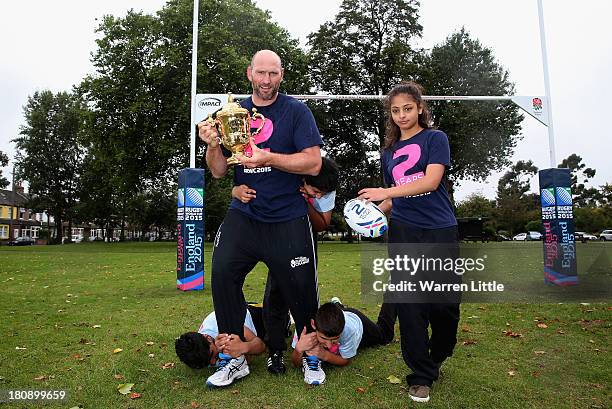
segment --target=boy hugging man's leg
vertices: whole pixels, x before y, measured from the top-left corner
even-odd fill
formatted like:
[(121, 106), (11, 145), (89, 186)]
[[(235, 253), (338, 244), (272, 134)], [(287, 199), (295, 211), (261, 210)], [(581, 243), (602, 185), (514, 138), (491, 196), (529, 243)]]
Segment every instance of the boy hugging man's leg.
[[(331, 302), (321, 305), (311, 323), (316, 332), (309, 334), (302, 333), (299, 341), (294, 334), (292, 360), (295, 366), (302, 364), (305, 374), (309, 368), (304, 367), (310, 365), (311, 357), (315, 357), (322, 361), (338, 366), (347, 366), (357, 354), (358, 349), (379, 345), (389, 344), (393, 340), (396, 315), (395, 304), (383, 303), (376, 323), (372, 321), (359, 310), (345, 307), (340, 303), (339, 299), (335, 298), (336, 302)], [(305, 381), (312, 384), (323, 383), (325, 379), (316, 379), (312, 382)]]

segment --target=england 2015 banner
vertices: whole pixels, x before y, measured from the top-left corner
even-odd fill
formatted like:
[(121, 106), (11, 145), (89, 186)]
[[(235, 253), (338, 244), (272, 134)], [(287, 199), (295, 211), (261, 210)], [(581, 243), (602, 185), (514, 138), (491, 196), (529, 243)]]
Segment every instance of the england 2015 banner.
[(545, 282), (563, 286), (574, 285), (578, 284), (576, 250), (574, 235), (574, 229), (573, 206), (571, 188), (571, 175), (569, 169), (546, 169), (539, 172), (539, 178), (541, 198), (542, 220), (544, 232), (543, 244), (544, 258), (544, 270)]
[(180, 171), (179, 178), (177, 221), (177, 288), (184, 291), (204, 289), (204, 199), (204, 169), (187, 168)]

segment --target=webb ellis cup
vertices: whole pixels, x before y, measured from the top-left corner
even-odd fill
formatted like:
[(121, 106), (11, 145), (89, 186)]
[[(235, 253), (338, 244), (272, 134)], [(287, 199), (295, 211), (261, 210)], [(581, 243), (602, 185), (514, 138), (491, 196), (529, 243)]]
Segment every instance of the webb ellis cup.
[[(220, 133), (221, 137), (221, 142), (225, 148), (232, 152), (232, 156), (227, 159), (228, 165), (234, 165), (240, 163), (236, 156), (238, 154), (243, 154), (251, 136), (257, 135), (263, 127), (266, 119), (263, 115), (258, 113), (254, 107), (251, 115), (248, 110), (240, 106), (233, 98), (231, 94), (228, 95), (228, 103), (223, 106), (221, 110), (217, 111), (214, 121), (210, 114), (206, 121), (216, 126)], [(261, 118), (261, 123), (255, 132), (251, 133), (250, 119)]]

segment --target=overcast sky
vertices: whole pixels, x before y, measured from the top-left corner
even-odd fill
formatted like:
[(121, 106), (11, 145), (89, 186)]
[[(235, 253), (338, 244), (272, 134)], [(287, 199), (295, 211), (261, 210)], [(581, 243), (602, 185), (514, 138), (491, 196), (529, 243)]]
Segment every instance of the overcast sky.
[[(0, 149), (13, 158), (15, 146), (9, 141), (18, 135), (19, 127), (23, 122), (22, 106), (36, 90), (68, 91), (92, 70), (90, 55), (95, 49), (97, 19), (106, 14), (122, 16), (131, 8), (153, 14), (166, 3), (161, 0), (113, 0), (95, 1), (73, 0), (25, 0), (20, 2), (5, 2), (0, 20), (0, 80), (2, 95), (0, 102)], [(612, 11), (612, 2), (605, 0), (584, 0), (580, 2), (551, 0), (543, 0), (544, 15), (547, 41), (557, 162), (573, 153), (582, 156), (587, 165), (597, 169), (594, 185), (612, 182), (612, 158), (609, 125), (606, 119), (611, 116), (607, 95), (612, 95), (612, 43), (607, 29)], [(493, 0), (423, 0), (420, 9), (420, 22), (424, 28), (422, 45), (428, 47), (443, 42), (448, 35), (464, 26), (476, 38), (493, 50), (496, 58), (510, 73), (510, 78), (516, 85), (516, 95), (545, 95), (536, 0), (497, 1)], [(255, 0), (260, 7), (271, 11), (273, 19), (304, 44), (306, 36), (317, 29), (321, 23), (333, 19), (341, 2), (337, 0), (288, 1), (284, 0)], [(527, 115), (523, 125), (523, 137), (512, 160), (531, 159), (540, 169), (550, 167), (548, 133), (544, 126)], [(484, 183), (463, 182), (455, 198), (462, 199), (474, 191), (494, 198), (499, 174), (495, 174)], [(10, 179), (10, 166), (3, 169), (3, 175)]]

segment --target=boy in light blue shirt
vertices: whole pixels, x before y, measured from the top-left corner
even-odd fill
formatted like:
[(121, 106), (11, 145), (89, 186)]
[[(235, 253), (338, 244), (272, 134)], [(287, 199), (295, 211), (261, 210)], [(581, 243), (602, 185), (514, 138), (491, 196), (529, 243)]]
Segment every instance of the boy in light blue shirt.
[[(303, 353), (308, 356), (304, 365), (308, 365), (308, 358), (315, 357), (322, 361), (338, 366), (347, 366), (356, 355), (359, 349), (377, 345), (385, 345), (392, 341), (394, 334), (394, 328), (396, 317), (395, 304), (383, 303), (376, 323), (372, 321), (357, 309), (344, 307), (338, 298), (334, 297), (331, 302), (321, 305), (311, 323), (316, 332), (308, 334), (303, 332), (298, 340), (297, 334), (294, 334), (292, 360), (295, 366), (299, 366), (302, 360)], [(324, 383), (324, 379), (320, 383)]]

